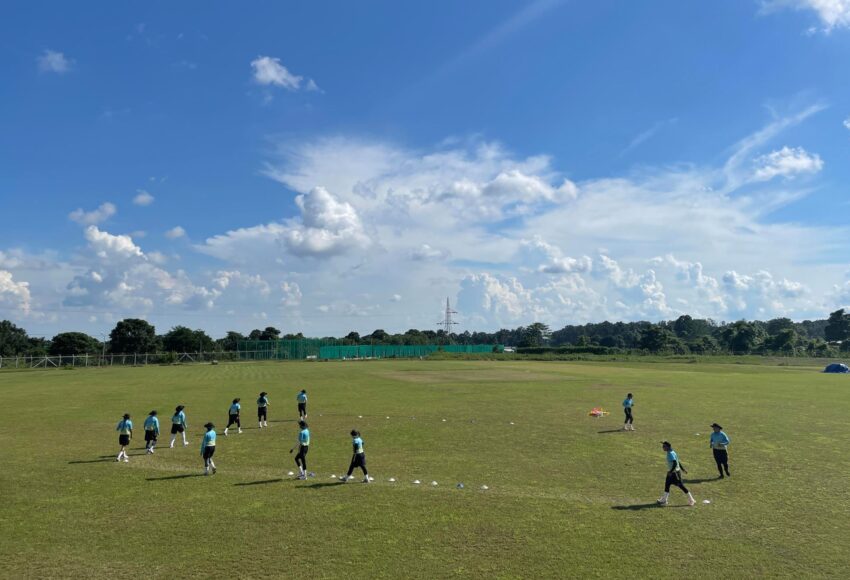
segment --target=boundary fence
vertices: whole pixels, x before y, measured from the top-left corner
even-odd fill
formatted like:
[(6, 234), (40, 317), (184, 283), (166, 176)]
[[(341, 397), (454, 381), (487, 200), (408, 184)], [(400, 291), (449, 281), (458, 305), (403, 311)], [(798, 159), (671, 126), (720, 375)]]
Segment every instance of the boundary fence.
[(0, 369), (19, 368), (48, 368), (81, 367), (128, 366), (142, 366), (150, 364), (203, 363), (209, 363), (221, 361), (240, 361), (245, 360), (238, 351), (227, 351), (225, 352), (188, 352), (178, 353), (174, 352), (156, 353), (106, 354), (38, 356), (0, 356)]

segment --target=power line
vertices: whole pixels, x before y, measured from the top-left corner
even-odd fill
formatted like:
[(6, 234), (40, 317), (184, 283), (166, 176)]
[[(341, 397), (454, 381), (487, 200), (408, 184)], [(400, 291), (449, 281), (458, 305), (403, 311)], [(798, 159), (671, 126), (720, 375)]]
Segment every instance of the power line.
[(452, 315), (458, 313), (450, 308), (450, 302), (447, 296), (444, 318), (443, 320), (438, 322), (437, 325), (443, 329), (447, 335), (451, 333), (452, 327), (458, 324), (457, 322), (453, 320)]

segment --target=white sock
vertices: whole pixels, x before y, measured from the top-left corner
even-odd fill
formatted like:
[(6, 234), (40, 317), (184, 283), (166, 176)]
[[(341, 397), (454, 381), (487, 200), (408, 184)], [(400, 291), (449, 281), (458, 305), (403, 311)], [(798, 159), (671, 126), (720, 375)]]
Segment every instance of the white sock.
[(124, 451), (123, 450), (119, 452), (117, 459), (120, 461), (124, 453)]
[(182, 433), (182, 437), (184, 445), (188, 443), (187, 442), (185, 431)]
[(662, 494), (661, 501), (664, 502), (668, 501), (669, 496), (669, 492), (665, 492)]
[(174, 444), (176, 439), (176, 434), (172, 436), (170, 444), (173, 447)]
[(691, 492), (688, 492), (687, 495), (690, 501), (695, 502), (695, 500)]

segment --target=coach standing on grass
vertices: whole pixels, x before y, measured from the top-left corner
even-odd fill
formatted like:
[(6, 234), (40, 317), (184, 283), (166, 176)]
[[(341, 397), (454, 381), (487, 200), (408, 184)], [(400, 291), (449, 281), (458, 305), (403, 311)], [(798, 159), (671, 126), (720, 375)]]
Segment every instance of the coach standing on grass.
[(730, 442), (728, 435), (724, 432), (719, 424), (714, 423), (711, 425), (713, 432), (710, 436), (710, 445), (713, 451), (714, 460), (715, 460), (719, 474), (719, 479), (724, 479), (724, 468), (726, 476), (730, 476), (728, 461), (728, 446)]

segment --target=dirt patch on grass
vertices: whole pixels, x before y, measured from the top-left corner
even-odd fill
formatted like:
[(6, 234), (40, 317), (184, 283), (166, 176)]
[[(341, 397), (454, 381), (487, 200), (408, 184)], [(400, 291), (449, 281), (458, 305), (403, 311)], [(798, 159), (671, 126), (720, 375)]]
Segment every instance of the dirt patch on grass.
[(534, 382), (559, 380), (550, 374), (510, 370), (468, 370), (459, 372), (455, 369), (451, 371), (391, 371), (379, 373), (381, 377), (405, 382), (421, 384), (432, 383), (448, 383), (471, 382), (483, 383), (492, 382)]

